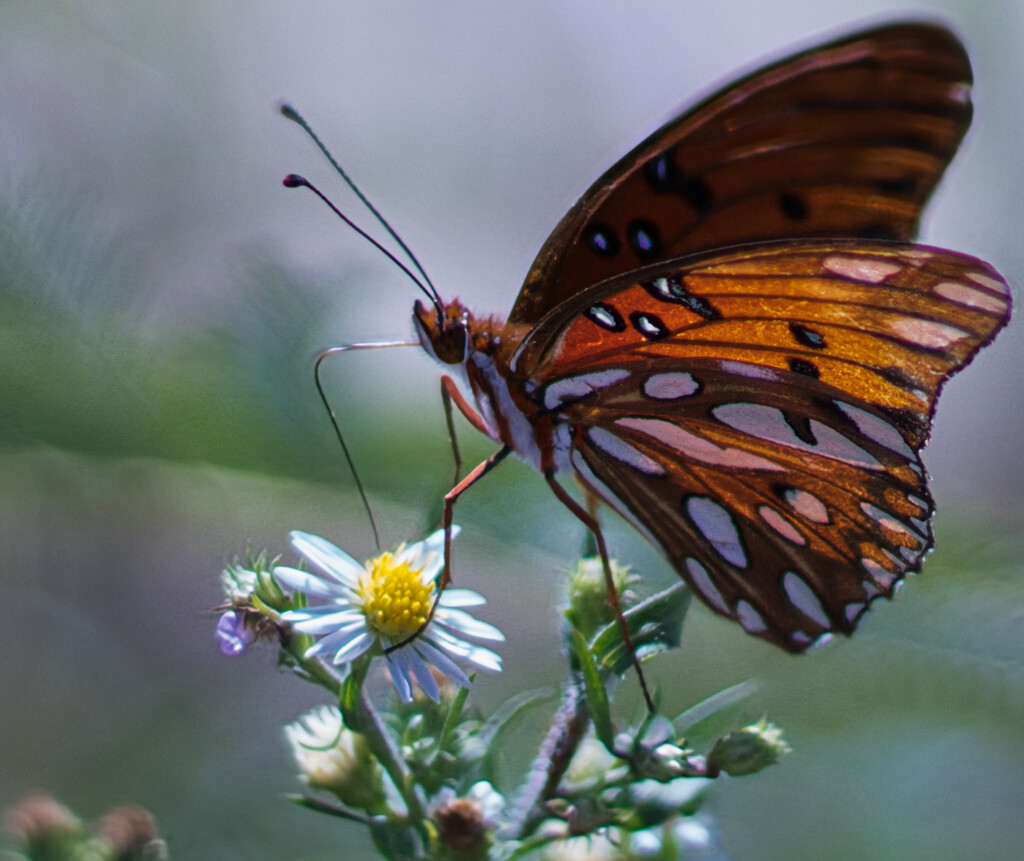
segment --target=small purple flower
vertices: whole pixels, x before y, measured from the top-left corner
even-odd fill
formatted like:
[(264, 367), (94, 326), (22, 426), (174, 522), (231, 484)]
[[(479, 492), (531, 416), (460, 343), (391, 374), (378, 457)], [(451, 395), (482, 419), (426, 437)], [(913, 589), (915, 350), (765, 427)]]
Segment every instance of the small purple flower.
[(256, 637), (251, 629), (245, 624), (245, 615), (241, 612), (230, 610), (224, 612), (220, 617), (217, 624), (215, 634), (220, 650), (224, 654), (230, 656), (237, 656), (246, 653)]

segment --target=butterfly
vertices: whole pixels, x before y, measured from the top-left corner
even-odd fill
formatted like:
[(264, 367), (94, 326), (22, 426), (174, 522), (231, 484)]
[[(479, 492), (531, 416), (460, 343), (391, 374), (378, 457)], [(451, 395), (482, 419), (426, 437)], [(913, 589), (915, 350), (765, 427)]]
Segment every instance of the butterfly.
[[(697, 596), (713, 611), (789, 652), (800, 652), (834, 633), (851, 634), (873, 601), (891, 597), (906, 575), (917, 572), (932, 544), (933, 503), (921, 457), (941, 387), (1008, 323), (1011, 301), (1005, 280), (987, 263), (955, 252), (911, 243), (922, 210), (969, 126), (971, 69), (964, 47), (948, 29), (927, 23), (898, 23), (867, 30), (777, 61), (725, 87), (658, 129), (600, 177), (562, 219), (536, 257), (507, 319), (477, 317), (460, 301), (443, 302), (433, 290), (412, 316), (423, 348), (452, 372), (441, 381), (445, 399), (502, 449), (467, 474), (446, 496), (444, 523), (450, 533), (455, 500), (512, 452), (536, 468), (557, 495), (593, 532), (608, 573), (608, 551), (590, 502), (601, 501), (616, 510), (656, 545)], [(558, 481), (562, 475), (577, 478), (589, 504), (581, 504)]]

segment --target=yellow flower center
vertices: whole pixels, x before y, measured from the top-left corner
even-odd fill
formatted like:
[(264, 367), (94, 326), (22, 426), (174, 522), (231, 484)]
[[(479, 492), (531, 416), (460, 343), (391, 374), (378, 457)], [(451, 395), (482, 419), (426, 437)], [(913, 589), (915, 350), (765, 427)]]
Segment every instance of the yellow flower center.
[(394, 643), (410, 638), (427, 622), (434, 586), (433, 582), (422, 584), (421, 569), (412, 570), (406, 562), (397, 562), (393, 553), (385, 553), (367, 563), (367, 571), (360, 576), (360, 589), (363, 599), (363, 609), (368, 629), (380, 637)]

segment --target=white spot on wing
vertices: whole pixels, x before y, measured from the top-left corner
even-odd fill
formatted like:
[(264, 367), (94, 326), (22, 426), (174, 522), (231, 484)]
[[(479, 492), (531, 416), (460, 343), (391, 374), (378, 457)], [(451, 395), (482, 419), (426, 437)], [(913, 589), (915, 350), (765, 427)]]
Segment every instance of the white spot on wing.
[(902, 317), (894, 320), (890, 323), (890, 328), (898, 337), (906, 342), (926, 348), (937, 349), (944, 349), (969, 336), (969, 332), (951, 325), (934, 321), (911, 317)]
[(652, 375), (645, 380), (642, 387), (643, 394), (652, 399), (665, 400), (672, 400), (690, 396), (699, 391), (700, 385), (691, 374), (683, 372), (672, 372)]
[(935, 253), (921, 248), (911, 248), (899, 252), (899, 257), (912, 265), (919, 267), (935, 257)]
[(966, 284), (958, 282), (942, 282), (934, 288), (934, 292), (957, 304), (967, 307), (994, 313), (1002, 313), (1006, 307), (1006, 302), (1001, 298), (973, 288)]
[(858, 257), (835, 254), (824, 259), (823, 264), (824, 268), (832, 273), (851, 280), (875, 284), (880, 283), (902, 269), (902, 265), (870, 257)]
[(739, 568), (747, 567), (748, 562), (735, 521), (730, 513), (715, 501), (707, 497), (691, 496), (685, 502), (686, 512), (693, 523), (722, 558)]
[(739, 600), (736, 606), (736, 614), (742, 626), (748, 633), (755, 634), (759, 634), (767, 631), (767, 625), (761, 615), (750, 603), (745, 600)]
[(665, 471), (663, 467), (650, 457), (612, 433), (600, 427), (590, 428), (587, 434), (590, 439), (598, 448), (620, 461), (648, 475), (664, 475)]
[(567, 401), (584, 397), (598, 390), (612, 385), (628, 377), (629, 371), (619, 368), (615, 368), (564, 378), (556, 381), (549, 385), (544, 393), (544, 406), (548, 409), (554, 409)]
[(1008, 295), (1008, 287), (1003, 281), (996, 279), (982, 273), (966, 273), (967, 278), (984, 287), (1004, 295)]
[(686, 560), (686, 567), (693, 586), (710, 606), (727, 616), (732, 616), (724, 599), (705, 568), (695, 558), (689, 557)]
[(798, 513), (809, 520), (817, 523), (826, 524), (830, 521), (827, 508), (819, 498), (807, 491), (795, 488), (791, 488), (785, 491), (785, 501)]
[(852, 405), (836, 400), (836, 405), (852, 420), (863, 434), (875, 442), (911, 460), (915, 458), (914, 452), (907, 444), (895, 426), (868, 412)]
[(790, 522), (771, 506), (763, 505), (757, 509), (760, 516), (774, 531), (794, 544), (802, 546), (806, 544), (806, 539)]
[(775, 471), (783, 471), (784, 467), (763, 457), (735, 448), (721, 448), (713, 443), (687, 431), (667, 420), (629, 417), (616, 420), (615, 424), (642, 433), (695, 460), (706, 463), (736, 468)]
[(831, 622), (819, 599), (812, 588), (805, 580), (795, 573), (791, 571), (784, 574), (782, 582), (783, 588), (790, 602), (807, 618), (825, 628), (831, 627)]
[(752, 403), (733, 403), (722, 405), (713, 409), (714, 416), (728, 426), (766, 441), (779, 443), (786, 446), (868, 469), (882, 469), (882, 464), (868, 452), (832, 428), (813, 420), (808, 423), (810, 431), (817, 443), (813, 445), (799, 438), (787, 422), (784, 414), (778, 408)]

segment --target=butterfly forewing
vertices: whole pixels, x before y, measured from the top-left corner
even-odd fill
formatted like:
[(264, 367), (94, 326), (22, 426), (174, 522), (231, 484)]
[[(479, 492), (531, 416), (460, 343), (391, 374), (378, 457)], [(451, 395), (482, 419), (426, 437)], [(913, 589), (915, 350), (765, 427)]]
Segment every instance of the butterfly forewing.
[(592, 285), (641, 266), (696, 251), (771, 239), (829, 237), (907, 240), (914, 235), (921, 211), (970, 123), (970, 64), (960, 42), (944, 28), (910, 23), (873, 30), (791, 57), (730, 85), (660, 129), (606, 172), (568, 213), (539, 252), (510, 315), (510, 323), (532, 323), (565, 300)]
[(787, 649), (799, 651), (828, 631), (850, 632), (872, 598), (889, 595), (906, 573), (917, 571), (931, 543), (931, 502), (918, 452), (925, 442), (939, 389), (1009, 318), (1009, 295), (1000, 275), (979, 260), (934, 248), (888, 242), (767, 242), (656, 265), (588, 289), (547, 315), (524, 340), (511, 366), (540, 406), (569, 423), (572, 463), (583, 482), (658, 543), (680, 573), (712, 608)]

